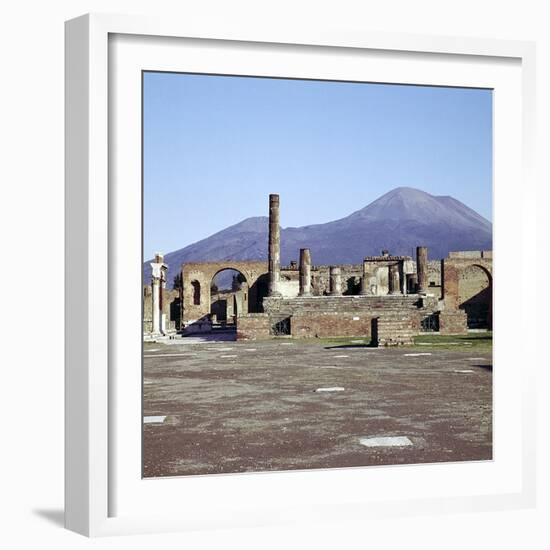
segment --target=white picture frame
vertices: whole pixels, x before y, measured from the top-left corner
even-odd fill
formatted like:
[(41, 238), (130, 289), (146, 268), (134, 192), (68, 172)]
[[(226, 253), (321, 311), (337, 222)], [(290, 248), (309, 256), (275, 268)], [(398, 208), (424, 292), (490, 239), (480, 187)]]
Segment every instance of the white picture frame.
[[(362, 32), (354, 33), (277, 30), (268, 36), (253, 29), (223, 32), (169, 19), (111, 15), (87, 15), (66, 22), (66, 494), (66, 528), (89, 536), (187, 530), (225, 526), (275, 524), (296, 521), (322, 521), (409, 514), (412, 510), (433, 513), (527, 507), (535, 504), (534, 347), (520, 342), (515, 353), (504, 348), (515, 332), (497, 319), (505, 313), (498, 303), (499, 288), (515, 284), (521, 286), (524, 302), (518, 303), (518, 325), (528, 322), (528, 310), (521, 305), (534, 299), (535, 287), (527, 283), (528, 272), (506, 279), (507, 251), (528, 262), (530, 271), (537, 269), (534, 242), (527, 237), (535, 228), (536, 187), (532, 177), (535, 109), (535, 47), (529, 42)], [(261, 62), (246, 73), (271, 75), (300, 77), (307, 69), (300, 55), (386, 55), (385, 66), (395, 62), (396, 73), (388, 77), (390, 82), (460, 85), (472, 62), (471, 81), (490, 86), (491, 77), (497, 80), (496, 97), (502, 98), (495, 121), (495, 137), (499, 153), (495, 161), (495, 178), (503, 190), (495, 211), (495, 267), (497, 271), (495, 307), (495, 363), (502, 366), (520, 360), (522, 371), (504, 368), (495, 377), (496, 414), (512, 433), (504, 434), (491, 465), (460, 465), (462, 474), (479, 483), (477, 492), (467, 485), (443, 495), (436, 489), (449, 479), (453, 466), (431, 465), (346, 470), (217, 476), (187, 478), (184, 490), (179, 480), (124, 480), (119, 456), (134, 457), (136, 428), (125, 423), (135, 410), (135, 373), (121, 369), (120, 355), (138, 334), (121, 334), (114, 302), (125, 294), (113, 291), (117, 276), (117, 263), (125, 260), (117, 252), (117, 240), (128, 237), (119, 232), (121, 214), (111, 182), (119, 177), (118, 166), (135, 157), (132, 147), (109, 152), (109, 142), (117, 135), (117, 114), (111, 110), (118, 70), (157, 69), (160, 57), (148, 56), (147, 38), (159, 39), (162, 59), (169, 59), (168, 50), (193, 41), (193, 67), (202, 72), (214, 72), (212, 63), (220, 63), (219, 50), (243, 50), (248, 63)], [(521, 178), (520, 227), (506, 229), (502, 213), (513, 199), (509, 188), (513, 178)], [(182, 501), (182, 491), (187, 502), (170, 514), (155, 504), (162, 494)], [(125, 36), (129, 46), (114, 63), (110, 55), (110, 41)], [(421, 78), (406, 71), (413, 57), (420, 65), (434, 63)], [(200, 494), (220, 494), (218, 505), (200, 501)], [(375, 497), (359, 491), (367, 476)], [(215, 56), (209, 60), (199, 45), (207, 41)], [(286, 55), (283, 73), (276, 73), (276, 62)], [(413, 485), (416, 478), (419, 486), (401, 492), (401, 484)], [(319, 485), (328, 497), (319, 499)], [(122, 387), (132, 394), (127, 403)], [(351, 63), (340, 70), (355, 71)], [(496, 484), (483, 486), (484, 478)], [(126, 180), (135, 185), (135, 175)], [(136, 119), (129, 126), (142, 123)]]

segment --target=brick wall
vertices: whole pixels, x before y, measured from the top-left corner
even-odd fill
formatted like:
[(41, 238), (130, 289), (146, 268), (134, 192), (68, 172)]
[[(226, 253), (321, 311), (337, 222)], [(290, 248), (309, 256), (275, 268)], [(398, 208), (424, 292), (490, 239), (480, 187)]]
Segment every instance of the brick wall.
[(467, 334), (467, 316), (465, 312), (461, 310), (456, 310), (454, 311), (441, 311), (439, 314), (439, 330), (440, 334)]
[(269, 316), (263, 313), (254, 313), (241, 316), (236, 319), (237, 340), (251, 340), (266, 339), (271, 337), (271, 326)]
[(329, 312), (338, 312), (342, 313), (357, 312), (365, 313), (369, 312), (378, 314), (382, 311), (391, 312), (415, 311), (418, 309), (419, 297), (412, 295), (399, 295), (391, 296), (324, 296), (300, 297), (293, 299), (283, 299), (271, 297), (264, 299), (264, 309), (266, 313), (290, 315), (312, 312), (322, 313)]
[(353, 312), (330, 312), (320, 313), (311, 312), (301, 314), (293, 315), (291, 319), (291, 336), (299, 338), (327, 337), (336, 336), (349, 336), (366, 337), (370, 338), (371, 334), (371, 329), (372, 315)]
[(384, 346), (390, 346), (413, 345), (413, 337), (417, 332), (414, 326), (418, 317), (416, 316), (395, 314), (379, 317), (376, 322), (377, 345)]

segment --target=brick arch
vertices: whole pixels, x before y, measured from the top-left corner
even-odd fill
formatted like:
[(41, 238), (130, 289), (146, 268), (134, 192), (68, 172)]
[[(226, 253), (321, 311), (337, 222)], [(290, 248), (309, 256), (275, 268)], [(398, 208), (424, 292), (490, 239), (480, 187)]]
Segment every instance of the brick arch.
[[(258, 285), (256, 284), (260, 278), (268, 273), (268, 266), (267, 261), (216, 261), (214, 262), (190, 262), (182, 265), (183, 300), (182, 311), (182, 318), (185, 325), (192, 323), (209, 316), (211, 307), (210, 292), (211, 283), (216, 274), (224, 270), (230, 269), (240, 272), (246, 280), (249, 290), (249, 308), (256, 309), (258, 300), (257, 291)], [(199, 281), (201, 293), (199, 305), (194, 304), (192, 280)]]
[[(492, 261), (488, 259), (457, 259), (453, 258), (443, 260), (443, 276), (442, 281), (444, 302), (447, 309), (465, 311), (468, 317), (468, 327), (473, 328), (484, 326), (492, 329), (492, 298), (493, 274)], [(484, 274), (487, 280), (486, 286), (482, 281), (471, 280), (467, 287), (464, 278), (465, 270), (472, 270), (472, 268), (478, 270)]]

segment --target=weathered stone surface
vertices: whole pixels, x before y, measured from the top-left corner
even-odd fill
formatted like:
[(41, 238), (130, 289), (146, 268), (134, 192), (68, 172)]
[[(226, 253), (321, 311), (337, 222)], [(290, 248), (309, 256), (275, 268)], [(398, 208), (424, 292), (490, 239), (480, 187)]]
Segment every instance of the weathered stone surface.
[(309, 296), (311, 293), (311, 256), (309, 248), (304, 248), (300, 250), (299, 275), (299, 296)]
[(401, 293), (400, 276), (399, 271), (399, 264), (393, 264), (389, 266), (389, 294), (393, 295)]
[(301, 338), (324, 338), (334, 336), (358, 336), (370, 339), (371, 335), (371, 330), (372, 314), (368, 314), (336, 312), (305, 312), (300, 314), (296, 314), (291, 317), (291, 336)]
[(438, 313), (439, 321), (439, 330), (440, 334), (467, 334), (468, 330), (467, 323), (467, 316), (464, 311), (460, 310), (448, 311), (446, 310)]
[(428, 252), (427, 247), (423, 246), (418, 246), (416, 250), (417, 262), (417, 277), (418, 293), (426, 293), (428, 289)]
[(393, 346), (410, 345), (414, 344), (413, 337), (416, 333), (414, 325), (414, 317), (410, 315), (394, 313), (395, 314), (384, 314), (377, 318), (375, 327), (376, 339), (374, 343), (380, 346)]
[[(162, 310), (166, 316), (166, 330), (169, 332), (179, 329), (180, 319), (180, 295), (179, 290), (169, 289), (164, 289), (162, 295), (163, 299)], [(150, 284), (143, 287), (143, 329), (144, 333), (151, 333), (153, 329), (152, 316), (152, 289)]]
[(269, 316), (263, 313), (258, 313), (254, 314), (249, 314), (238, 317), (236, 321), (237, 329), (237, 340), (257, 340), (266, 339), (271, 337), (271, 326)]
[(491, 328), (492, 324), (492, 259), (488, 258), (455, 257), (442, 260), (443, 296), (446, 312), (461, 310), (465, 311), (467, 316), (467, 323), (470, 328)]
[[(240, 317), (247, 317), (240, 323), (241, 337), (266, 337), (270, 335), (334, 336), (359, 335), (373, 337), (382, 345), (406, 344), (412, 342), (412, 335), (423, 329), (434, 330), (434, 314), (443, 310), (442, 331), (463, 330), (463, 316), (451, 314), (460, 310), (465, 311), (469, 328), (491, 327), (492, 311), (492, 251), (454, 251), (446, 260), (428, 262), (428, 248), (419, 245), (416, 251), (416, 265), (410, 256), (393, 255), (385, 249), (380, 256), (367, 256), (361, 265), (313, 266), (309, 247), (300, 249), (299, 270), (295, 262), (281, 269), (280, 262), (280, 203), (278, 195), (272, 193), (269, 197), (269, 226), (268, 261), (191, 262), (183, 265), (179, 287), (179, 303), (166, 289), (165, 266), (162, 255), (156, 255), (153, 270), (152, 286), (144, 294), (144, 332), (162, 332), (174, 328), (186, 328), (194, 324), (202, 330), (212, 326), (213, 320), (233, 323)], [(237, 270), (242, 276), (241, 286), (229, 294), (220, 292), (212, 300), (211, 285), (217, 273), (227, 269)], [(257, 313), (267, 313), (264, 317), (248, 317)], [(174, 305), (179, 306), (179, 320), (174, 311)], [(164, 294), (170, 295), (169, 303), (165, 304)], [(359, 331), (357, 321), (364, 324)]]
[(267, 293), (268, 264), (264, 261), (222, 261), (218, 262), (192, 262), (182, 265), (183, 297), (183, 321), (185, 325), (203, 319), (211, 313), (211, 284), (217, 273), (226, 269), (234, 269), (243, 275), (249, 293), (247, 300), (249, 307), (249, 312), (257, 312), (261, 306), (261, 300)]
[(330, 295), (337, 296), (342, 295), (342, 287), (341, 272), (341, 268), (337, 266), (331, 266), (329, 271), (330, 281)]
[(279, 195), (275, 194), (269, 194), (269, 226), (268, 249), (269, 288), (269, 295), (276, 295), (280, 293), (279, 287), (280, 273), (280, 202)]
[[(360, 345), (329, 349), (326, 343), (313, 340), (286, 345), (287, 341), (274, 339), (251, 343), (235, 342), (231, 347), (238, 358), (219, 364), (220, 346), (207, 342), (190, 344), (184, 340), (169, 347), (169, 357), (162, 344), (157, 356), (150, 345), (144, 364), (143, 416), (168, 415), (163, 424), (145, 424), (143, 434), (143, 469), (145, 477), (189, 475), (396, 464), (426, 463), (471, 460), (492, 460), (492, 353), (475, 351), (475, 355), (462, 351), (436, 348), (430, 357), (404, 357), (403, 348), (391, 348), (376, 352)], [(414, 445), (379, 448), (360, 445), (359, 439), (365, 437), (390, 437), (407, 436)], [(315, 388), (344, 387), (344, 392), (316, 393)], [(167, 424), (170, 414), (183, 420), (177, 425)], [(457, 374), (452, 369), (472, 369), (474, 374)], [(318, 367), (340, 365), (340, 370)], [(343, 352), (350, 357), (336, 359)]]

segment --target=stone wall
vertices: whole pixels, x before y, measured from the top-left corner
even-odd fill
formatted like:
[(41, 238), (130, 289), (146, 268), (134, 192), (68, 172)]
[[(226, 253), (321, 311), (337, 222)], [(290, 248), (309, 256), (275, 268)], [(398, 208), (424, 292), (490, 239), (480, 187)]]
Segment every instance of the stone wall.
[(390, 312), (417, 311), (420, 302), (417, 295), (391, 295), (385, 296), (358, 295), (354, 296), (318, 296), (300, 297), (293, 299), (268, 298), (264, 299), (264, 311), (269, 314), (289, 316), (306, 312), (338, 312), (342, 313), (361, 312), (372, 312), (378, 315), (384, 312)]
[(441, 264), (441, 260), (429, 260), (428, 263), (428, 292), (432, 294), (438, 298), (442, 298), (443, 293), (442, 284)]
[(439, 321), (439, 330), (440, 334), (467, 334), (468, 329), (467, 324), (467, 316), (465, 312), (461, 310), (457, 310), (453, 311), (443, 311), (438, 313)]
[(374, 345), (387, 347), (392, 346), (411, 345), (414, 343), (413, 336), (418, 332), (416, 328), (418, 316), (406, 314), (395, 314), (381, 316), (375, 319), (373, 327), (374, 336), (373, 341)]
[[(362, 274), (362, 266), (351, 264), (347, 265), (337, 265), (341, 270), (342, 291), (343, 295), (354, 295), (359, 294)], [(325, 265), (319, 266), (312, 266), (312, 295), (317, 296), (329, 295), (330, 291), (330, 266)]]
[(211, 287), (212, 281), (216, 274), (226, 269), (232, 269), (241, 273), (244, 277), (248, 291), (248, 309), (247, 313), (260, 311), (262, 298), (267, 294), (267, 261), (221, 261), (219, 262), (190, 262), (182, 265), (182, 273), (184, 304), (183, 311), (183, 321), (185, 325), (201, 320), (209, 316), (211, 311)]
[(263, 313), (255, 313), (241, 316), (236, 319), (237, 340), (251, 340), (266, 339), (271, 337), (271, 323), (268, 315)]
[(299, 338), (322, 338), (334, 336), (350, 336), (365, 337), (370, 339), (371, 333), (372, 314), (339, 312), (309, 312), (292, 316), (290, 325), (291, 329), (291, 336)]
[[(168, 331), (174, 331), (179, 329), (180, 325), (180, 301), (179, 290), (171, 289), (163, 289), (163, 314), (166, 314), (166, 327)], [(152, 330), (152, 288), (150, 284), (143, 287), (143, 332), (149, 334)]]
[(421, 319), (437, 310), (438, 302), (436, 298), (427, 297), (421, 298), (415, 295), (394, 295), (382, 296), (361, 295), (357, 296), (319, 296), (301, 297), (290, 300), (275, 298), (265, 298), (264, 308), (270, 319), (270, 329), (273, 333), (283, 320), (287, 323), (290, 335), (294, 337), (306, 337), (356, 336), (373, 339), (377, 345), (405, 345), (413, 343), (413, 335), (419, 332)]
[(490, 328), (492, 316), (492, 261), (487, 252), (479, 252), (479, 257), (460, 256), (455, 255), (442, 261), (443, 285), (443, 297), (446, 311), (453, 311), (462, 310), (466, 313), (469, 328)]
[(453, 259), (492, 259), (492, 250), (486, 251), (479, 251), (452, 251), (448, 253), (448, 258)]

